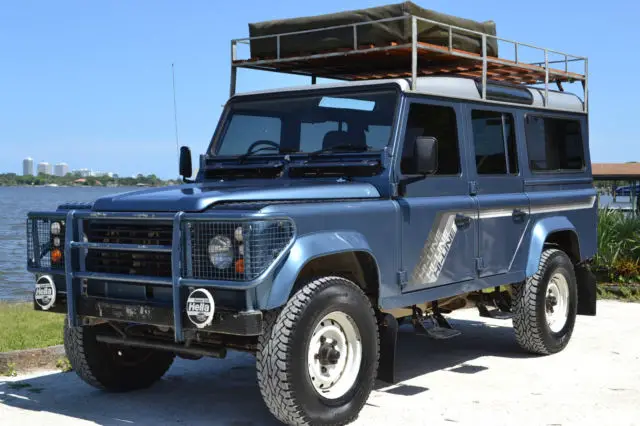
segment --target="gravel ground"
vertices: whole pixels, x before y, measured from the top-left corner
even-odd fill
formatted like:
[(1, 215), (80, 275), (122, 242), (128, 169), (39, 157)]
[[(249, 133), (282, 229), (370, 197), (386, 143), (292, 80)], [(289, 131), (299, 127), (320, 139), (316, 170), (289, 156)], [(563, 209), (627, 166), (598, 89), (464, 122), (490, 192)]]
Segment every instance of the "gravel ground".
[[(598, 317), (579, 317), (571, 343), (562, 353), (548, 357), (536, 357), (525, 354), (517, 347), (509, 321), (481, 320), (473, 309), (454, 313), (452, 323), (464, 334), (448, 341), (435, 341), (412, 334), (410, 328), (403, 328), (399, 340), (399, 356), (398, 371), (401, 382), (393, 386), (378, 385), (355, 425), (383, 424), (448, 425), (640, 425), (640, 304), (600, 301)], [(163, 380), (150, 389), (126, 394), (105, 394), (86, 385), (72, 373), (47, 373), (0, 380), (0, 424), (5, 425), (153, 425), (173, 424), (250, 426), (275, 424), (263, 404), (256, 384), (253, 357), (243, 354), (235, 354), (224, 360), (177, 361)]]

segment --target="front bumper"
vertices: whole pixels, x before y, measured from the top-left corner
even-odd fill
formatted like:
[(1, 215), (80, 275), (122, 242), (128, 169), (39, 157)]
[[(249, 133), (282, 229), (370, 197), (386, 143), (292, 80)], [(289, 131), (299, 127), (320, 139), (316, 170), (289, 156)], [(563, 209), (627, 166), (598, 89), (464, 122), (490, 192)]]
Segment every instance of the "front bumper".
[[(64, 270), (29, 268), (32, 273), (55, 275), (59, 292), (56, 306), (51, 310), (67, 312), (69, 326), (79, 326), (84, 317), (154, 325), (173, 328), (176, 342), (185, 342), (185, 331), (197, 329), (188, 319), (185, 312), (186, 295), (190, 288), (209, 288), (213, 293), (233, 290), (240, 298), (241, 305), (229, 311), (223, 306), (216, 310), (212, 324), (198, 330), (203, 331), (244, 336), (256, 336), (262, 332), (262, 315), (258, 308), (256, 287), (268, 285), (273, 271), (284, 257), (293, 241), (293, 235), (290, 243), (259, 277), (251, 281), (242, 282), (206, 280), (182, 277), (181, 264), (188, 261), (189, 251), (184, 244), (184, 226), (187, 222), (200, 221), (228, 221), (228, 212), (223, 215), (216, 212), (198, 213), (136, 213), (94, 212), (86, 210), (71, 210), (67, 212), (30, 213), (29, 217), (51, 217), (65, 220)], [(83, 241), (83, 223), (84, 219), (99, 220), (103, 219), (135, 221), (157, 221), (172, 222), (173, 235), (170, 246), (133, 246), (124, 244), (90, 243)], [(96, 248), (115, 250), (163, 251), (171, 254), (171, 277), (152, 277), (89, 272), (85, 268), (83, 252)], [(162, 303), (152, 303), (144, 298), (132, 300), (107, 297), (93, 297), (87, 290), (87, 282), (104, 282), (152, 286), (168, 296)], [(248, 212), (235, 217), (234, 221), (266, 219)]]
[[(109, 300), (103, 300), (95, 298), (80, 297), (76, 303), (76, 314), (80, 317), (119, 322), (147, 324), (162, 327), (174, 327), (174, 313), (172, 306), (152, 305), (145, 303), (128, 302)], [(263, 320), (261, 310), (243, 312), (217, 311), (211, 325), (198, 329), (190, 323), (184, 314), (182, 316), (183, 332), (200, 331), (241, 336), (259, 336), (262, 332)], [(61, 298), (56, 303), (48, 312), (66, 313), (68, 309), (66, 298)], [(34, 310), (42, 310), (39, 305), (34, 302)]]

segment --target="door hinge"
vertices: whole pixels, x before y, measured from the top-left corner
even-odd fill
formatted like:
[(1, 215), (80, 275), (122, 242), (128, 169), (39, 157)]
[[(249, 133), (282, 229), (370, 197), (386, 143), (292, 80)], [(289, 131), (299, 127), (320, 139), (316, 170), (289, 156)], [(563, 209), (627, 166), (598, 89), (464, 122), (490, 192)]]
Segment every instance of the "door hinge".
[(484, 261), (482, 257), (477, 257), (479, 258), (475, 258), (475, 262), (476, 270), (479, 272), (486, 268), (485, 267)]
[(403, 289), (408, 285), (408, 281), (407, 272), (403, 270), (399, 270), (397, 274), (398, 278), (398, 285), (399, 285), (401, 289)]
[(472, 195), (476, 195), (478, 192), (478, 185), (477, 181), (469, 181), (469, 194)]

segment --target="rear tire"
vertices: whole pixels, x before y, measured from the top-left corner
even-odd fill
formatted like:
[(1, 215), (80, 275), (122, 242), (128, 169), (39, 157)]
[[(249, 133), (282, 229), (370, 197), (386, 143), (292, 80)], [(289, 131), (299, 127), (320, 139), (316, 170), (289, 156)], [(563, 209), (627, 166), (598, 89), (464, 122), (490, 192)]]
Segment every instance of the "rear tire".
[(100, 332), (110, 332), (108, 326), (103, 325), (87, 327), (69, 327), (65, 321), (64, 334), (64, 344), (66, 353), (73, 369), (82, 380), (94, 387), (111, 392), (122, 392), (145, 388), (149, 387), (163, 376), (172, 364), (174, 359), (174, 353), (148, 349), (121, 347), (98, 342), (95, 336)]
[(540, 261), (538, 271), (523, 284), (513, 285), (513, 323), (517, 342), (524, 349), (532, 353), (545, 355), (559, 352), (566, 347), (571, 337), (575, 323), (577, 311), (577, 287), (573, 264), (567, 255), (559, 249), (551, 248), (543, 251)]
[(351, 281), (338, 277), (327, 277), (313, 280), (296, 293), (282, 309), (265, 313), (265, 331), (259, 339), (257, 358), (257, 374), (260, 390), (267, 407), (277, 419), (288, 425), (345, 425), (355, 420), (366, 401), (373, 387), (377, 371), (379, 351), (379, 341), (377, 321), (369, 299), (360, 288)]

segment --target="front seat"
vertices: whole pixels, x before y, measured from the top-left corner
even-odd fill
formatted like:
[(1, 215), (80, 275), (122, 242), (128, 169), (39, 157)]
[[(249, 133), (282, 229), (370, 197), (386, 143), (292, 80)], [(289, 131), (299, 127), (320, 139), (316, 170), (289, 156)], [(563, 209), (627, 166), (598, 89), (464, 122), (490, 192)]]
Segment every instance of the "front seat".
[(363, 150), (367, 150), (366, 135), (364, 131), (341, 131), (333, 131), (327, 132), (323, 139), (322, 149), (330, 149), (337, 146), (344, 145), (354, 146)]

